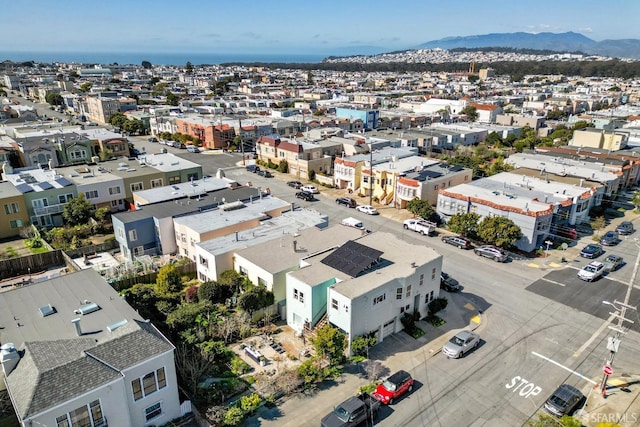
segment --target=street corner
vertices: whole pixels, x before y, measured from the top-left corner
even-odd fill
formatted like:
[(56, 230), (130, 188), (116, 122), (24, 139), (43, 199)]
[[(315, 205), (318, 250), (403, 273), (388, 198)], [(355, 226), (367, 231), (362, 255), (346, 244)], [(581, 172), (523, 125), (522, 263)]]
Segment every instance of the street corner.
[(640, 408), (633, 404), (640, 396), (640, 381), (622, 377), (615, 377), (608, 380), (605, 392), (600, 392), (600, 387), (596, 386), (590, 394), (584, 407), (578, 416), (587, 427), (594, 427), (603, 423), (613, 423), (624, 427), (629, 426), (636, 426), (640, 421)]

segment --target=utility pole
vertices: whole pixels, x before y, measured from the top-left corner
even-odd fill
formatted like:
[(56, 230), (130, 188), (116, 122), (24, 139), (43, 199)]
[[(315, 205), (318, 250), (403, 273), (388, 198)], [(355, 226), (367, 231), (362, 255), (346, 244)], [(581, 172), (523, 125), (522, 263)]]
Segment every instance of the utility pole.
[(373, 192), (373, 181), (374, 177), (373, 170), (373, 143), (371, 142), (369, 146), (370, 150), (370, 165), (369, 190), (369, 205), (372, 206)]
[(632, 320), (625, 318), (626, 310), (631, 309), (635, 310), (637, 308), (615, 300), (613, 301), (615, 302), (603, 301), (603, 304), (610, 305), (616, 309), (615, 313), (610, 312), (609, 314), (617, 318), (618, 322), (617, 326), (610, 326), (608, 327), (616, 332), (615, 336), (608, 338), (607, 348), (610, 352), (608, 359), (605, 364), (603, 379), (601, 383), (600, 390), (603, 396), (606, 396), (607, 381), (609, 376), (613, 374), (613, 370), (612, 367), (616, 353), (619, 347), (621, 337), (625, 332), (623, 325), (624, 321), (630, 322), (631, 324), (635, 323)]
[(241, 119), (239, 119), (239, 132), (241, 149), (242, 157), (242, 163), (244, 167), (246, 165), (245, 161), (244, 146), (242, 130)]
[[(604, 374), (600, 389), (601, 394), (606, 397), (606, 390), (608, 377), (613, 373), (612, 365), (620, 342), (621, 337), (625, 332), (623, 327), (624, 321), (634, 323), (633, 321), (625, 318), (626, 310), (628, 309), (637, 310), (637, 308), (628, 304), (630, 299), (630, 294), (640, 266), (640, 251), (638, 251), (634, 267), (625, 297), (624, 303), (616, 300), (612, 303), (608, 301), (603, 301), (603, 304), (610, 305), (616, 309), (616, 313), (609, 313), (613, 316), (618, 318), (618, 322), (617, 326), (608, 326), (617, 333), (614, 337), (609, 337), (607, 347), (610, 352), (609, 357), (604, 368)], [(640, 248), (637, 242), (635, 244)]]

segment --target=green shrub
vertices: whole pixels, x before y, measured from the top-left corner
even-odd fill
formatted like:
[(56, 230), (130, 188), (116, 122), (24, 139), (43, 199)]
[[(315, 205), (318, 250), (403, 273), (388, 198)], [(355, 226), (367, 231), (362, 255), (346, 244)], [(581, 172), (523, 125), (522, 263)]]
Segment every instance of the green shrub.
[(445, 298), (440, 297), (435, 299), (428, 304), (429, 315), (430, 314), (435, 314), (442, 310), (446, 308), (448, 304), (448, 300)]

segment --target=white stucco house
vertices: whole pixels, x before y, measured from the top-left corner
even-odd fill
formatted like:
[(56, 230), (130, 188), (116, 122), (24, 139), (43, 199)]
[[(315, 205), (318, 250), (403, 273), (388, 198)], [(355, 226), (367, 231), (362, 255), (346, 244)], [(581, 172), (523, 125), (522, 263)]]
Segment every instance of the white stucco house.
[(55, 426), (59, 427), (84, 426), (100, 427), (113, 426), (132, 427), (162, 425), (181, 416), (181, 411), (174, 358), (174, 346), (149, 322), (139, 316), (95, 270), (87, 269), (42, 282), (16, 288), (0, 293), (0, 323), (4, 326), (0, 356), (2, 367), (3, 386), (7, 389), (21, 426)]
[(440, 275), (442, 267), (442, 256), (429, 247), (407, 243), (388, 233), (375, 232), (347, 242), (337, 248), (314, 255), (301, 261), (301, 269), (288, 273), (286, 282), (287, 324), (299, 331), (313, 328), (323, 319), (347, 334), (349, 345), (355, 337), (374, 332), (380, 342), (389, 335), (402, 329), (401, 317), (406, 313), (419, 312), (421, 317), (427, 316), (428, 303), (439, 296)]

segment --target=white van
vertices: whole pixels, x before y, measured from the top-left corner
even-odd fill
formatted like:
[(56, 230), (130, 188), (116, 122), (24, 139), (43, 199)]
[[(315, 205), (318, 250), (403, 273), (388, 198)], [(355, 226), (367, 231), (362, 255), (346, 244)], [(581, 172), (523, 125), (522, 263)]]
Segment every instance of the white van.
[(349, 217), (342, 220), (341, 223), (343, 225), (359, 229), (363, 231), (369, 231), (365, 229), (363, 224), (362, 221), (352, 217)]

